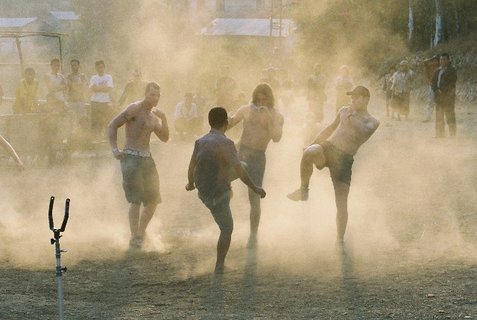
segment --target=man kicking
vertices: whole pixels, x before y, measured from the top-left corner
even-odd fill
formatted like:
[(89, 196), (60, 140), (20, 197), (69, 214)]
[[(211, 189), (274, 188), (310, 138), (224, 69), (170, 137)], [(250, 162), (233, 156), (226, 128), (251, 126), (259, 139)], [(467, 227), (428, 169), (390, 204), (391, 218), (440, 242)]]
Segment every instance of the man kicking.
[(344, 107), (339, 111), (334, 122), (322, 131), (318, 136), (314, 143), (305, 149), (301, 161), (300, 171), (301, 179), (301, 187), (292, 193), (288, 194), (288, 198), (295, 201), (306, 201), (308, 198), (309, 182), (313, 171), (313, 165), (320, 170), (325, 167), (329, 168), (335, 192), (335, 199), (337, 210), (336, 222), (337, 226), (337, 240), (339, 245), (343, 244), (347, 224), (348, 216), (347, 201), (350, 187), (353, 158), (360, 146), (367, 141), (379, 126), (379, 121), (368, 113), (367, 106), (370, 98), (370, 94), (368, 89), (362, 86), (357, 86), (352, 91), (347, 93), (351, 98), (352, 101), (350, 106)]
[(261, 187), (256, 185), (250, 178), (239, 160), (233, 141), (228, 138), (224, 134), (228, 126), (228, 118), (226, 110), (220, 107), (215, 107), (210, 110), (208, 117), (211, 128), (210, 132), (196, 141), (188, 170), (188, 183), (186, 187), (187, 192), (193, 190), (197, 187), (199, 197), (209, 210), (220, 229), (220, 234), (217, 245), (217, 259), (215, 269), (215, 273), (223, 273), (224, 269), (224, 261), (230, 245), (233, 228), (233, 221), (230, 206), (230, 182), (236, 178), (240, 178), (249, 188), (261, 198), (265, 197), (266, 193)]

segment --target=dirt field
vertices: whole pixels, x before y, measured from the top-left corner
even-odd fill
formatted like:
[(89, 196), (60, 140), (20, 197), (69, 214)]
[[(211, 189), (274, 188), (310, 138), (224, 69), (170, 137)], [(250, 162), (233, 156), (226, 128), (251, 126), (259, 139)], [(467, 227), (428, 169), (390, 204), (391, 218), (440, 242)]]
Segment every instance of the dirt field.
[(355, 158), (349, 203), (350, 215), (344, 253), (335, 250), (335, 213), (333, 192), (327, 169), (313, 175), (309, 203), (293, 203), (284, 196), (297, 187), (300, 153), (304, 143), (305, 108), (299, 99), (293, 108), (285, 110), (286, 123), (283, 141), (268, 148), (265, 187), (268, 194), (262, 205), (263, 213), (258, 250), (245, 249), (248, 233), (248, 206), (245, 187), (238, 182), (233, 183), (232, 211), (236, 222), (232, 244), (226, 263), (230, 271), (220, 277), (214, 277), (215, 247), (218, 231), (211, 217), (194, 192), (185, 192), (186, 170), (192, 148), (191, 142), (154, 143), (153, 148), (161, 179), (162, 202), (148, 230), (149, 238), (145, 250), (139, 253), (128, 251), (127, 204), (121, 191), (119, 165), (106, 150), (97, 157), (76, 156), (70, 164), (52, 169), (33, 167), (20, 174), (5, 166), (2, 170), (0, 230), (0, 319), (57, 319), (54, 247), (50, 245), (47, 215), (49, 196), (56, 195), (55, 214), (61, 217), (65, 197), (71, 197), (71, 218), (61, 243), (68, 252), (63, 254), (63, 265), (69, 267), (64, 276), (66, 319), (477, 319), (477, 117), (475, 106), (458, 106), (458, 138), (433, 139), (433, 123), (421, 123), (423, 111), (415, 106), (409, 121), (391, 121), (385, 117), (381, 101), (373, 100), (369, 110), (382, 120), (379, 130), (360, 150)]

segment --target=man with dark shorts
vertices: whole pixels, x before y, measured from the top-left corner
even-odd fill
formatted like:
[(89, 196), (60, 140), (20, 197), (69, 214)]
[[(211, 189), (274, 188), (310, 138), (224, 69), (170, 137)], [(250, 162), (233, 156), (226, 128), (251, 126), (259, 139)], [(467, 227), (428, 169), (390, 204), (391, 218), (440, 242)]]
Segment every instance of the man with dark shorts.
[(224, 134), (228, 126), (228, 118), (226, 110), (220, 107), (217, 107), (210, 110), (208, 117), (209, 123), (211, 127), (211, 131), (196, 141), (190, 162), (188, 172), (188, 183), (185, 190), (191, 191), (197, 188), (199, 197), (209, 210), (220, 229), (220, 234), (217, 245), (217, 259), (215, 269), (215, 273), (223, 273), (224, 269), (224, 261), (230, 245), (233, 228), (233, 221), (230, 206), (230, 182), (238, 177), (254, 192), (262, 198), (266, 195), (264, 190), (253, 182), (239, 160), (233, 141), (228, 138)]
[(342, 246), (346, 229), (348, 217), (347, 201), (350, 187), (353, 158), (359, 148), (375, 131), (379, 125), (379, 121), (368, 113), (367, 106), (370, 98), (370, 94), (368, 89), (362, 86), (358, 86), (346, 94), (351, 96), (352, 101), (351, 106), (341, 108), (334, 122), (322, 131), (318, 136), (314, 143), (305, 149), (301, 161), (300, 173), (301, 175), (301, 187), (292, 193), (288, 194), (288, 198), (295, 201), (304, 201), (308, 200), (309, 181), (313, 171), (313, 165), (320, 170), (325, 167), (329, 168), (334, 188), (337, 211), (336, 224), (337, 222), (337, 243)]
[[(266, 161), (266, 157), (265, 152), (270, 141), (278, 142), (281, 140), (284, 118), (275, 107), (275, 101), (273, 91), (269, 84), (265, 83), (261, 83), (253, 91), (251, 103), (243, 106), (230, 118), (229, 129), (243, 121), (243, 129), (239, 144), (239, 159), (247, 164), (247, 170), (254, 183), (259, 186), (262, 186), (264, 176)], [(261, 214), (260, 199), (254, 191), (249, 189), (250, 213), (250, 227), (251, 231), (248, 243), (248, 248), (255, 248), (257, 243), (257, 235)]]
[[(123, 178), (123, 186), (127, 200), (130, 204), (129, 217), (131, 235), (130, 248), (142, 248), (146, 228), (155, 212), (157, 206), (161, 201), (159, 190), (159, 178), (154, 161), (151, 156), (149, 143), (152, 132), (162, 141), (167, 142), (169, 137), (168, 123), (164, 113), (157, 109), (153, 109), (158, 103), (160, 96), (160, 88), (155, 82), (147, 83), (144, 99), (129, 106), (112, 120), (108, 128), (109, 139), (114, 157), (120, 161)], [(125, 124), (126, 141), (124, 149), (119, 151), (117, 144), (117, 130)], [(140, 212), (141, 204), (143, 205), (142, 215)]]

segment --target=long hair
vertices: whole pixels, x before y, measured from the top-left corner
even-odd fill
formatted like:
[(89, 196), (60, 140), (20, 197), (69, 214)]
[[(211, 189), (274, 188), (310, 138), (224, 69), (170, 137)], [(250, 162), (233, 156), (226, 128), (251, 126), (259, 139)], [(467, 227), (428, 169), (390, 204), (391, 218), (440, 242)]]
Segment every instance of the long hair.
[(273, 108), (274, 106), (274, 96), (273, 91), (270, 85), (266, 83), (260, 83), (254, 90), (252, 96), (252, 103), (256, 105), (258, 98), (258, 94), (263, 94), (268, 97), (267, 107)]

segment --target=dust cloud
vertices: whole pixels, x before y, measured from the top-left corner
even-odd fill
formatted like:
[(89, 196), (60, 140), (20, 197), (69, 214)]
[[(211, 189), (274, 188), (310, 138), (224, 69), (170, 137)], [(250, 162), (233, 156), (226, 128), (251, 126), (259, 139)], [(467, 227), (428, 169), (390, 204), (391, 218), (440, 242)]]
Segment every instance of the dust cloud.
[[(356, 154), (350, 193), (348, 230), (345, 237), (347, 248), (367, 273), (390, 270), (403, 263), (412, 266), (432, 259), (477, 258), (476, 228), (466, 224), (466, 217), (475, 214), (477, 177), (475, 173), (476, 146), (468, 135), (454, 140), (432, 140), (433, 128), (419, 122), (425, 106), (412, 100), (410, 121), (393, 122), (386, 118), (384, 102), (376, 79), (361, 63), (364, 58), (386, 60), (388, 55), (398, 57), (404, 53), (403, 40), (391, 39), (368, 16), (366, 33), (348, 43), (335, 44), (330, 52), (306, 52), (297, 47), (281, 61), (295, 82), (293, 103), (278, 106), (286, 118), (282, 142), (269, 144), (264, 186), (268, 196), (262, 201), (262, 218), (259, 234), (259, 250), (260, 264), (272, 270), (282, 270), (293, 273), (337, 275), (339, 259), (335, 249), (336, 234), (334, 193), (327, 169), (313, 172), (309, 202), (293, 203), (285, 195), (299, 186), (299, 164), (302, 150), (310, 141), (309, 136), (315, 134), (334, 119), (334, 93), (333, 80), (341, 64), (349, 66), (354, 83), (371, 87), (370, 113), (381, 119), (381, 126)], [(55, 215), (58, 225), (66, 196), (71, 199), (71, 216), (61, 246), (70, 251), (62, 256), (66, 264), (73, 265), (82, 261), (101, 261), (123, 257), (129, 242), (127, 204), (122, 191), (119, 164), (105, 148), (99, 155), (74, 159), (71, 164), (52, 168), (32, 166), (19, 175), (8, 168), (2, 171), (2, 187), (0, 193), (0, 259), (19, 268), (37, 269), (50, 268), (54, 261), (54, 249), (48, 241), (52, 234), (48, 229), (47, 218), (48, 201), (51, 195), (56, 196)], [(129, 52), (112, 52), (99, 48), (91, 52), (70, 52), (69, 58), (79, 58), (86, 75), (93, 74), (94, 60), (105, 59), (108, 73), (114, 76), (118, 96), (133, 69), (141, 67), (145, 80), (157, 81), (162, 87), (160, 106), (171, 120), (173, 107), (185, 93), (203, 87), (208, 98), (206, 109), (214, 105), (213, 88), (222, 65), (228, 65), (240, 91), (250, 100), (252, 90), (259, 82), (271, 56), (270, 45), (263, 40), (233, 43), (216, 39), (205, 40), (197, 36), (178, 37), (177, 31), (170, 28), (168, 12), (157, 11), (152, 1), (144, 1), (142, 7), (132, 14), (142, 19), (131, 26), (121, 26), (130, 30)], [(173, 140), (165, 144), (153, 140), (152, 149), (161, 179), (162, 202), (148, 228), (149, 244), (145, 251), (175, 255), (191, 247), (176, 271), (191, 276), (208, 272), (213, 264), (218, 230), (211, 217), (194, 192), (188, 193), (184, 190), (187, 166), (193, 147), (192, 143)], [(307, 128), (307, 103), (302, 89), (315, 63), (320, 64), (327, 79), (328, 100), (325, 106), (325, 120), (310, 133)], [(235, 224), (229, 263), (244, 264), (237, 259), (238, 250), (244, 250), (249, 232), (247, 189), (238, 182), (233, 182), (234, 195), (231, 203)], [(373, 42), (395, 43), (387, 52), (375, 51), (376, 55), (364, 56)], [(253, 53), (236, 51), (242, 46), (251, 46)], [(473, 124), (463, 119), (462, 128)], [(463, 105), (459, 111), (462, 118), (466, 110)]]

